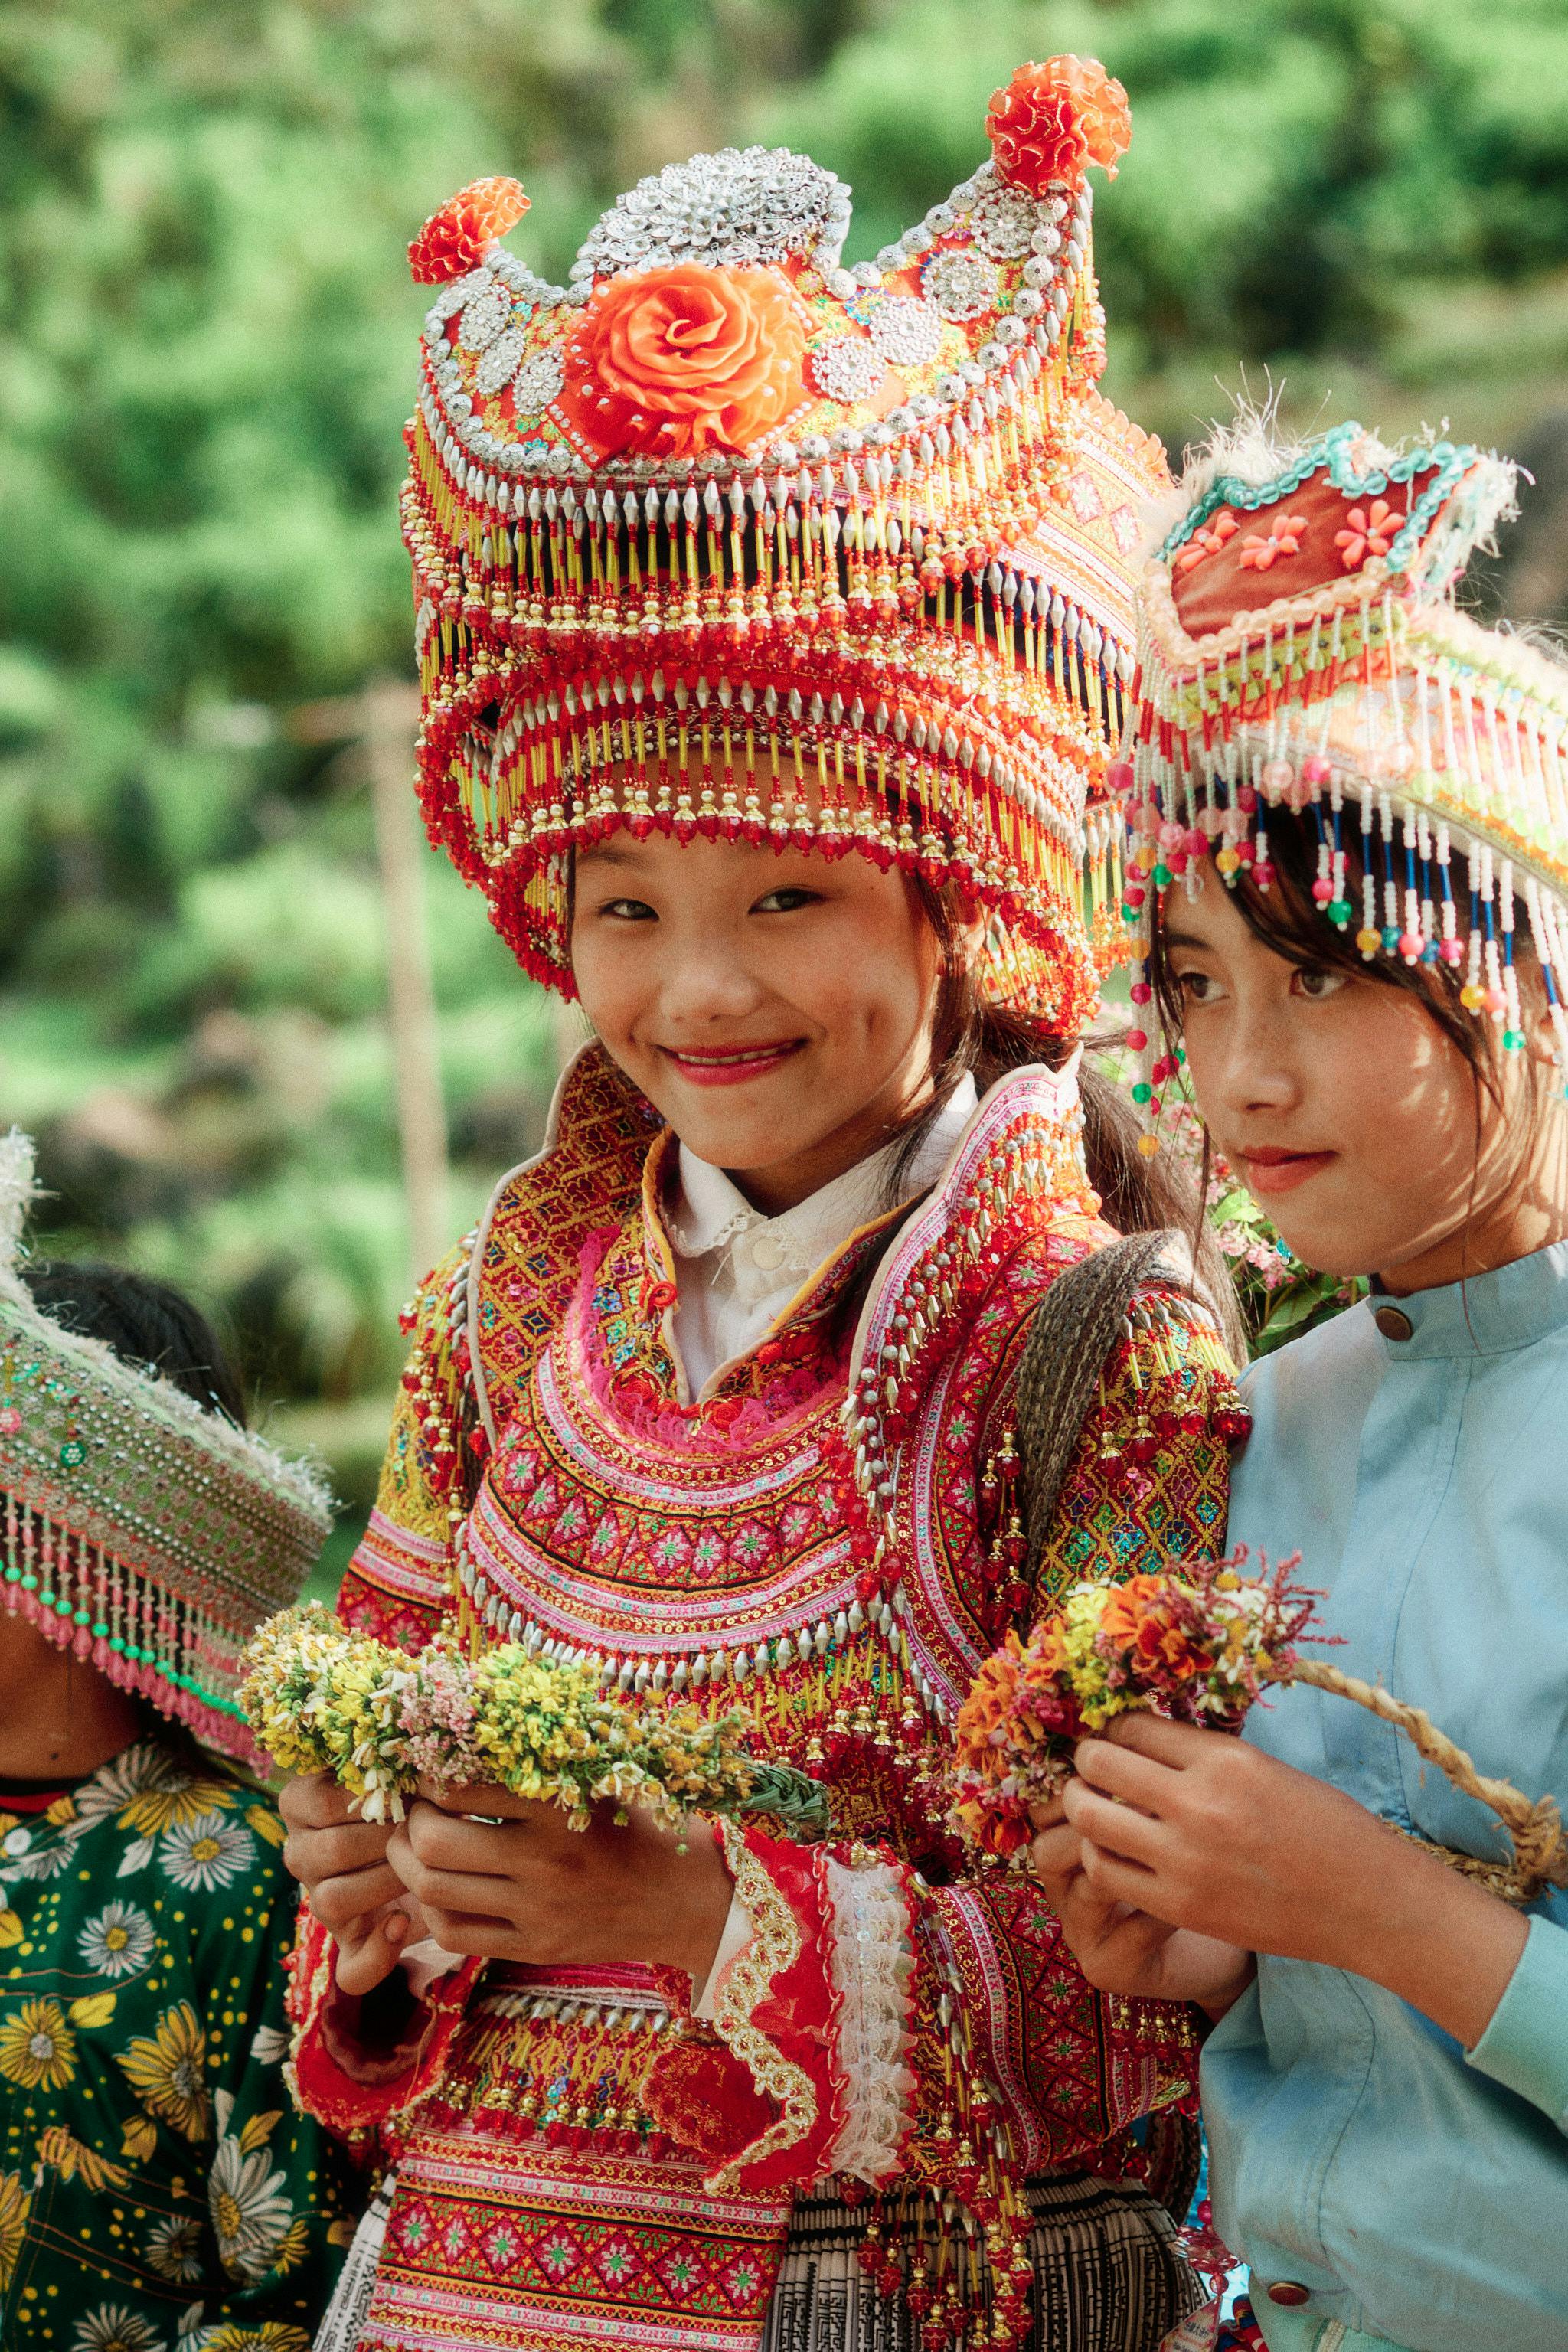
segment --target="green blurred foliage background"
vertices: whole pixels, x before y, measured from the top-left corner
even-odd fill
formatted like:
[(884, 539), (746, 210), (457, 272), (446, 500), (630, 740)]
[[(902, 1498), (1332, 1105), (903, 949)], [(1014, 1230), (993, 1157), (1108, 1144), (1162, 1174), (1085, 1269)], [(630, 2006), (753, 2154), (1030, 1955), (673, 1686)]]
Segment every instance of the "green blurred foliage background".
[[(1238, 392), (1279, 385), (1292, 423), (1353, 413), (1398, 431), (1426, 421), (1513, 449), (1539, 478), (1487, 593), (1524, 618), (1568, 620), (1568, 9), (1556, 0), (30, 0), (0, 8), (0, 1112), (40, 1137), (47, 1244), (122, 1257), (182, 1283), (226, 1320), (274, 1429), (321, 1446), (354, 1511), (366, 1502), (400, 1351), (395, 1316), (409, 1275), (386, 1041), (382, 915), (363, 766), (310, 709), (406, 667), (410, 619), (395, 503), (422, 298), (402, 253), (426, 213), (480, 173), (514, 171), (534, 200), (512, 246), (558, 276), (603, 205), (644, 173), (702, 147), (756, 140), (801, 145), (855, 185), (851, 260), (889, 241), (982, 158), (986, 99), (1021, 59), (1067, 49), (1101, 56), (1132, 99), (1134, 145), (1096, 215), (1115, 396), (1177, 448)], [(453, 1161), (452, 1234), (542, 1129), (560, 1029), (434, 856), (426, 875)]]

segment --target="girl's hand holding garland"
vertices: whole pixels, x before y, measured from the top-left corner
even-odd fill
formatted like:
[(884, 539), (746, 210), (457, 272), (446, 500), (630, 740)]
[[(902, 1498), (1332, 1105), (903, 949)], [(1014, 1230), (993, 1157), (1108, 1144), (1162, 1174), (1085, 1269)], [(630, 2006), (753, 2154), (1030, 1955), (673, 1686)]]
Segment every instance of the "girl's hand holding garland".
[(781, 1832), (811, 1835), (826, 1827), (823, 1791), (805, 1775), (747, 1756), (740, 1714), (708, 1721), (693, 1706), (628, 1703), (601, 1691), (582, 1669), (539, 1662), (516, 1644), (501, 1644), (473, 1660), (438, 1640), (416, 1657), (353, 1633), (318, 1607), (273, 1618), (254, 1639), (243, 1696), (258, 1740), (294, 1775), (280, 1801), (289, 1832), (284, 1857), (338, 1945), (337, 1982), (342, 1993), (362, 1997), (391, 1977), (405, 1949), (428, 1934), (448, 1953), (542, 1963), (632, 1962), (683, 1968), (700, 1980), (712, 1966), (731, 1902), (731, 1881), (717, 1842), (696, 1812), (764, 1813)]
[(1077, 1776), (1064, 1791), (1065, 1827), (1048, 1827), (1035, 1840), (1035, 1864), (1080, 1966), (1103, 1990), (1197, 2000), (1217, 2011), (1241, 1992), (1254, 1951), (1347, 1969), (1402, 1997), (1468, 2047), (1479, 2041), (1506, 1988), (1527, 1937), (1527, 1922), (1516, 1910), (1403, 1837), (1346, 1793), (1226, 1735), (1141, 1714), (1127, 1716), (1076, 1748)]
[(1013, 1633), (982, 1668), (958, 1717), (954, 1781), (956, 1825), (973, 1844), (1003, 1859), (1018, 1853), (1040, 1822), (1037, 1808), (1059, 1795), (1073, 1776), (1077, 1742), (1135, 1709), (1235, 1732), (1267, 1685), (1307, 1674), (1295, 1647), (1310, 1622), (1315, 1594), (1291, 1583), (1294, 1558), (1270, 1574), (1247, 1575), (1245, 1550), (1230, 1560), (1185, 1562), (1179, 1572), (1142, 1573), (1118, 1583), (1079, 1582), (1024, 1641)]
[(600, 1805), (645, 1808), (668, 1828), (679, 1831), (696, 1812), (768, 1815), (783, 1834), (810, 1839), (827, 1831), (826, 1797), (821, 1784), (794, 1768), (751, 1757), (744, 1745), (749, 1721), (737, 1711), (710, 1719), (690, 1703), (627, 1699), (601, 1688), (585, 1667), (538, 1657), (526, 1645), (507, 1641), (469, 1657), (444, 1633), (413, 1655), (347, 1629), (320, 1605), (310, 1604), (270, 1618), (253, 1637), (240, 1696), (257, 1741), (285, 1772), (331, 1775), (366, 1822), (402, 1821), (406, 1798), (427, 1789), (499, 1784), (517, 1799), (554, 1804), (585, 1831)]
[(518, 1798), (501, 1787), (426, 1790), (392, 1832), (385, 1853), (398, 1880), (417, 1900), (430, 1934), (448, 1951), (539, 1965), (636, 1963), (684, 1969), (700, 1983), (713, 1965), (733, 1887), (717, 1840), (704, 1822), (672, 1831), (636, 1806), (619, 1822), (609, 1806), (596, 1806), (584, 1829), (574, 1829), (559, 1808)]
[(1032, 1810), (1038, 1828), (1030, 1848), (1030, 1864), (1086, 1979), (1099, 1990), (1126, 1996), (1195, 2002), (1216, 2021), (1249, 1984), (1256, 1969), (1252, 1950), (1170, 1923), (1106, 1893), (1089, 1863), (1093, 1850), (1068, 1814), (1063, 1796)]
[(283, 1858), (338, 1946), (337, 1983), (346, 1995), (363, 1996), (392, 1976), (406, 1948), (427, 1935), (448, 1952), (544, 1964), (630, 1962), (686, 1968), (700, 1982), (712, 1965), (731, 1901), (731, 1883), (716, 1840), (701, 1822), (673, 1832), (637, 1807), (617, 1821), (609, 1806), (595, 1807), (584, 1829), (574, 1828), (559, 1807), (521, 1799), (497, 1786), (424, 1790), (397, 1823), (365, 1822), (334, 1780), (319, 1774), (289, 1781), (279, 1800), (289, 1832)]
[[(1086, 1974), (1101, 1990), (1197, 2000), (1217, 2016), (1240, 1995), (1258, 1952), (1343, 1969), (1393, 1990), (1467, 2044), (1479, 2041), (1513, 1971), (1528, 1931), (1513, 1908), (1568, 1882), (1568, 1848), (1555, 1806), (1489, 1779), (1418, 1709), (1298, 1651), (1318, 1596), (1289, 1581), (1295, 1561), (1250, 1578), (1241, 1551), (1234, 1559), (1072, 1590), (1025, 1643), (1015, 1636), (984, 1665), (958, 1718), (955, 1819), (973, 1842), (1005, 1858), (1031, 1842), (1031, 1860)], [(1449, 1854), (1402, 1836), (1352, 1797), (1230, 1737), (1268, 1685), (1302, 1682), (1351, 1700), (1395, 1726), (1459, 1789), (1489, 1806), (1511, 1834), (1511, 1864)]]
[(279, 1792), (279, 1807), (288, 1832), (283, 1851), (285, 1864), (302, 1886), (313, 1915), (331, 1931), (338, 1946), (337, 1981), (343, 1993), (362, 1997), (384, 1980), (397, 1966), (403, 1950), (423, 1932), (404, 1906), (405, 1886), (386, 1857), (392, 1825), (363, 1820), (355, 1804), (331, 1776), (324, 1772), (291, 1778)]

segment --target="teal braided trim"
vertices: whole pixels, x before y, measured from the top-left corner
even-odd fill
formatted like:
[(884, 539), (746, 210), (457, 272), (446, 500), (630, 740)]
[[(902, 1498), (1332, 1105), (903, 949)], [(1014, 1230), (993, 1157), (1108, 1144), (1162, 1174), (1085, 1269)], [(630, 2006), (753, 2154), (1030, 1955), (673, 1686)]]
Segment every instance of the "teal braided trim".
[(1376, 497), (1385, 493), (1391, 482), (1409, 483), (1417, 474), (1436, 467), (1434, 479), (1412, 505), (1407, 520), (1394, 541), (1385, 562), (1388, 573), (1402, 571), (1416, 553), (1429, 524), (1467, 470), (1483, 456), (1478, 447), (1442, 441), (1415, 447), (1395, 457), (1385, 467), (1357, 475), (1348, 456), (1351, 443), (1364, 435), (1358, 422), (1347, 421), (1305, 445), (1291, 466), (1262, 485), (1247, 484), (1230, 475), (1218, 478), (1162, 544), (1158, 559), (1166, 564), (1222, 505), (1251, 511), (1289, 496), (1319, 471), (1325, 471), (1331, 485), (1347, 497)]

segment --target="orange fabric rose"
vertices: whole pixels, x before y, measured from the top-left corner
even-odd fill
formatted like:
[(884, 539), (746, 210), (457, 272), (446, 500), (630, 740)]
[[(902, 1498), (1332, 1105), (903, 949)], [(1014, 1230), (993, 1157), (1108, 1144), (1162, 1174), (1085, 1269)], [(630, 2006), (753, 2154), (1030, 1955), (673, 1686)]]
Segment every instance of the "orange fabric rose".
[(492, 245), (522, 217), (531, 204), (520, 184), (509, 176), (493, 176), (468, 184), (431, 216), (407, 248), (411, 271), (416, 283), (440, 283), (455, 279), (479, 266)]
[(1018, 67), (1007, 87), (994, 93), (985, 121), (997, 174), (1005, 182), (1038, 197), (1056, 183), (1081, 179), (1087, 163), (1100, 164), (1113, 179), (1118, 159), (1130, 146), (1131, 122), (1125, 89), (1096, 61), (1069, 55)]
[(716, 446), (740, 452), (779, 425), (805, 397), (801, 371), (806, 334), (785, 280), (769, 269), (740, 270), (689, 265), (616, 280), (594, 296), (568, 345), (569, 378), (556, 407), (601, 449), (689, 456)]

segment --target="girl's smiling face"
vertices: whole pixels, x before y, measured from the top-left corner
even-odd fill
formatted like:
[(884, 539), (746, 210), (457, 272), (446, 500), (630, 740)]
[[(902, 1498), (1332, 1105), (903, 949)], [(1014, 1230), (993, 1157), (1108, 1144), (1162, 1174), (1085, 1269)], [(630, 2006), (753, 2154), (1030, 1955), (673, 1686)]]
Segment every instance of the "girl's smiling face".
[(658, 834), (642, 842), (625, 827), (576, 857), (571, 961), (584, 1009), (607, 1050), (699, 1159), (730, 1171), (758, 1207), (775, 1215), (859, 1161), (928, 1097), (941, 956), (933, 931), (903, 878), (853, 853), (840, 857), (699, 839), (684, 845)]
[(1523, 1054), (1504, 1056), (1501, 1108), (1415, 992), (1331, 966), (1296, 965), (1255, 936), (1218, 877), (1207, 870), (1195, 898), (1173, 888), (1163, 908), (1163, 957), (1179, 1003), (1189, 1075), (1207, 1128), (1236, 1174), (1262, 1202), (1289, 1246), (1310, 1265), (1342, 1276), (1379, 1274), (1392, 1291), (1412, 1291), (1479, 1273), (1560, 1238), (1568, 1225), (1562, 1115), (1535, 1108)]

